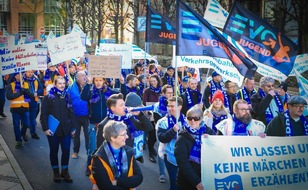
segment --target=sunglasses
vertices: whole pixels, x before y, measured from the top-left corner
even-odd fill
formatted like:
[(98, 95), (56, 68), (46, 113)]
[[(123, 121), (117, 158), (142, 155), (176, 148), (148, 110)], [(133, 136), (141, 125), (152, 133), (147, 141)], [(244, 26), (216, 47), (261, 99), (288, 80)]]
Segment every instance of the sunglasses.
[(187, 117), (187, 120), (190, 121), (195, 120), (193, 121), (198, 121), (202, 118), (200, 117)]

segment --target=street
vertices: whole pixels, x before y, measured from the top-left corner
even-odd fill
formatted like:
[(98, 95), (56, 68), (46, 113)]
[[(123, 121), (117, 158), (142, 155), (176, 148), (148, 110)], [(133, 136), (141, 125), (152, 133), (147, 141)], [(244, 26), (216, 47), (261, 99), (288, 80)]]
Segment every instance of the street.
[[(34, 190), (90, 190), (92, 186), (89, 179), (85, 174), (86, 166), (86, 153), (84, 145), (84, 140), (83, 133), (81, 133), (81, 145), (78, 159), (70, 159), (69, 168), (70, 174), (73, 180), (72, 185), (63, 181), (60, 183), (53, 182), (53, 173), (50, 165), (49, 156), (49, 148), (47, 138), (43, 132), (39, 120), (39, 116), (37, 119), (37, 133), (41, 140), (32, 139), (28, 128), (27, 133), (29, 141), (25, 143), (23, 141), (23, 149), (15, 149), (15, 138), (13, 130), (12, 117), (9, 108), (9, 101), (6, 99), (5, 106), (5, 114), (9, 117), (0, 119), (0, 132), (8, 146)], [(158, 180), (159, 175), (158, 164), (151, 163), (148, 158), (148, 153), (145, 149), (144, 160), (145, 162), (142, 164), (138, 162), (143, 174), (143, 183), (136, 189), (141, 190), (149, 190), (160, 189), (162, 190), (169, 189), (167, 170), (165, 168), (166, 178), (166, 183), (160, 183)], [(73, 150), (73, 140), (71, 143), (71, 155)], [(60, 160), (61, 151), (59, 148), (59, 162)]]

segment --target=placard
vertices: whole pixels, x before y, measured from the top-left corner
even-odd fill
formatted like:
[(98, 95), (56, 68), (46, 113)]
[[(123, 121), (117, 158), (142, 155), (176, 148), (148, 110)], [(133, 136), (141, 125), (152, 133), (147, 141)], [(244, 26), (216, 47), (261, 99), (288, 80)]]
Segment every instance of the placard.
[(122, 59), (121, 56), (102, 56), (90, 55), (89, 58), (89, 62), (88, 71), (90, 76), (93, 77), (112, 78), (120, 78), (121, 74), (121, 63)]
[(132, 46), (129, 44), (107, 44), (101, 43), (99, 49), (100, 50), (96, 53), (99, 55), (111, 55), (122, 56), (122, 64), (121, 68), (124, 69), (131, 69), (132, 67)]

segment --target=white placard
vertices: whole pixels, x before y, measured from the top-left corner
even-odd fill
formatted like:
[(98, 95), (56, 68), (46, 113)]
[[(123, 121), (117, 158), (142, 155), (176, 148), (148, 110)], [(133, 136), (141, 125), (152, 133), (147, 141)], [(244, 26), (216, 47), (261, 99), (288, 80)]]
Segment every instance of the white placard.
[(132, 67), (132, 48), (130, 44), (100, 44), (99, 51), (98, 53), (97, 51), (97, 55), (111, 55), (122, 56), (122, 69), (131, 69)]

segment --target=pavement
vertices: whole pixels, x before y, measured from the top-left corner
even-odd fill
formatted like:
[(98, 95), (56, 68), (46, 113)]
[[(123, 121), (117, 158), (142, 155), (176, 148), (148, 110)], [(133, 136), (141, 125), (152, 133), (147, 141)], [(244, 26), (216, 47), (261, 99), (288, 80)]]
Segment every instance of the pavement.
[(30, 184), (25, 175), (21, 169), (12, 153), (3, 138), (1, 134), (0, 137), (0, 189), (3, 190), (33, 190), (33, 189)]

